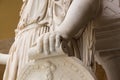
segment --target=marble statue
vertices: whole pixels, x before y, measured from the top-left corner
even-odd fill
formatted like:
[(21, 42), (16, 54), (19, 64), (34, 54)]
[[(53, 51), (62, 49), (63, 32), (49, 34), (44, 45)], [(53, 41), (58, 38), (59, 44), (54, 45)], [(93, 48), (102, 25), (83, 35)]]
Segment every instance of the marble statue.
[[(23, 5), (20, 13), (20, 17), (21, 17), (16, 30), (14, 31), (16, 32), (15, 41), (12, 46), (8, 55), (2, 54), (0, 54), (0, 63), (2, 64), (6, 64), (6, 69), (4, 75), (3, 80), (15, 80), (22, 74), (20, 73), (23, 68), (29, 61), (30, 60), (34, 59), (41, 54), (44, 54), (44, 56), (48, 56), (57, 51), (61, 44), (61, 42), (65, 42), (63, 43), (67, 45), (67, 52), (69, 56), (74, 56), (82, 60), (83, 64), (88, 67), (93, 67), (94, 61), (93, 59), (95, 39), (94, 40), (94, 35), (93, 26), (94, 28), (93, 21), (96, 16), (97, 16), (100, 0), (23, 0)], [(51, 65), (51, 68), (47, 68), (47, 66), (50, 66), (49, 62), (45, 64), (45, 71), (48, 70), (48, 73), (43, 71), (44, 72), (39, 74), (46, 74), (50, 73), (55, 70), (54, 69), (54, 65)], [(53, 74), (49, 75), (49, 79), (43, 77), (43, 79), (41, 80), (54, 80), (52, 79), (52, 75)], [(63, 79), (65, 80), (70, 80), (65, 78)], [(30, 80), (35, 80), (33, 79), (27, 79)], [(76, 80), (80, 80), (78, 79), (76, 78)], [(60, 60), (62, 61), (61, 57)], [(60, 80), (64, 80), (62, 79), (60, 79)], [(66, 75), (69, 76), (71, 75)], [(87, 80), (89, 79), (84, 79)], [(90, 79), (93, 80), (95, 79)]]

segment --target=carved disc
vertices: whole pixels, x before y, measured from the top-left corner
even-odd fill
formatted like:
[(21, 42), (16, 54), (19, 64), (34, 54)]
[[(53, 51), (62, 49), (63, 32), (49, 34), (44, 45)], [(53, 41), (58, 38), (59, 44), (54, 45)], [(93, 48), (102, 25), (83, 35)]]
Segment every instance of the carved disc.
[(88, 69), (83, 66), (79, 60), (69, 57), (65, 56), (58, 56), (56, 57), (52, 57), (40, 60), (34, 62), (28, 63), (25, 67), (21, 72), (21, 74), (18, 78), (17, 80), (95, 80), (95, 79), (92, 74), (88, 71)]

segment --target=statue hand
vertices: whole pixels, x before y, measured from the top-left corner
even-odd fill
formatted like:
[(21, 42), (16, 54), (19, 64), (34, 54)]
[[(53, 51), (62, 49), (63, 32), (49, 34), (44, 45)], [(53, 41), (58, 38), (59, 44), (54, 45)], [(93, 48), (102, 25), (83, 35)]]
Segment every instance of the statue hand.
[(55, 32), (49, 32), (47, 33), (46, 33), (42, 35), (38, 38), (36, 43), (34, 47), (30, 48), (29, 52), (28, 53), (30, 59), (35, 59), (35, 57), (40, 55), (41, 54), (49, 55), (50, 54), (55, 51), (57, 50), (55, 49), (60, 47), (61, 39), (61, 37), (59, 33)]
[(60, 35), (58, 33), (54, 32), (50, 32), (46, 33), (40, 36), (38, 40), (37, 41), (37, 46), (40, 53), (43, 53), (47, 55), (56, 50), (56, 48), (59, 48), (60, 46)]

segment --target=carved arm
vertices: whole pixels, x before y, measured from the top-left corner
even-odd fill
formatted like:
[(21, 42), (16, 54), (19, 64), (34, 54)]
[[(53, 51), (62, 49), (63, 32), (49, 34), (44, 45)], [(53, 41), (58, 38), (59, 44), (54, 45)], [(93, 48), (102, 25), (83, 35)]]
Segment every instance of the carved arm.
[(8, 59), (9, 59), (9, 56), (11, 55), (0, 53), (0, 64), (6, 64)]
[(100, 0), (73, 0), (73, 2), (72, 2), (70, 7), (65, 18), (63, 22), (56, 30), (56, 32), (59, 32), (60, 33), (62, 37), (67, 39), (73, 37), (74, 37), (75, 34), (78, 33), (80, 29), (84, 27), (94, 16), (95, 18), (95, 16), (98, 11), (99, 4)]

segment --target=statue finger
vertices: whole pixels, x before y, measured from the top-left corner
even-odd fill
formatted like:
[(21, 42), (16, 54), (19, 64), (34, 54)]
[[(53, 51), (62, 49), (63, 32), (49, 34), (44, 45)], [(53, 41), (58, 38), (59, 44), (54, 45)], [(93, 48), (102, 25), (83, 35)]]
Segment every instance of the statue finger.
[(49, 45), (50, 51), (51, 52), (55, 51), (55, 34), (51, 33), (51, 34), (49, 38), (49, 44), (50, 46)]
[(43, 44), (43, 49), (45, 54), (48, 55), (50, 51), (49, 50), (49, 33), (47, 33), (44, 35)]
[(59, 48), (61, 43), (61, 37), (58, 33), (56, 36), (56, 48)]
[(37, 47), (39, 51), (39, 53), (42, 53), (43, 51), (43, 36), (45, 35), (41, 35), (38, 40), (37, 43)]

